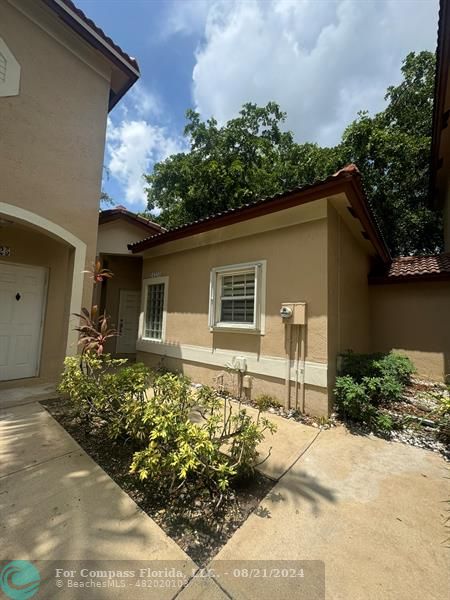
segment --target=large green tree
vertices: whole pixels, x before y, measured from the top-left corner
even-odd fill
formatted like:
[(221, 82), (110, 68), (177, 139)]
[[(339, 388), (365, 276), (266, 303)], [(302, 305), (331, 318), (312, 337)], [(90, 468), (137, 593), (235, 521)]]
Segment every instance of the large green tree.
[(385, 99), (387, 103), (385, 110), (372, 117), (362, 111), (356, 120), (345, 130), (340, 148), (340, 154), (344, 162), (354, 162), (362, 172), (365, 188), (390, 249), (394, 255), (434, 252), (442, 248), (442, 234), (441, 215), (428, 207), (430, 154), (435, 64), (434, 54), (425, 51), (417, 54), (410, 53), (403, 62), (402, 71), (403, 79), (399, 85), (389, 87)]
[(253, 200), (324, 178), (349, 162), (355, 162), (362, 172), (367, 193), (386, 239), (393, 254), (431, 252), (441, 248), (440, 216), (427, 207), (428, 178), (434, 75), (434, 54), (427, 52), (407, 55), (402, 67), (403, 79), (399, 85), (388, 87), (385, 110), (372, 117), (364, 111), (345, 131), (341, 143), (331, 149), (311, 143), (297, 144), (291, 132), (282, 129), (286, 116), (273, 101), (262, 107), (249, 103), (244, 105), (238, 116), (220, 127), (214, 117), (203, 122), (197, 112), (188, 109), (185, 133), (191, 151), (174, 155), (155, 165), (153, 172), (147, 176), (148, 210), (160, 209), (159, 221), (167, 227), (172, 227), (241, 205)]

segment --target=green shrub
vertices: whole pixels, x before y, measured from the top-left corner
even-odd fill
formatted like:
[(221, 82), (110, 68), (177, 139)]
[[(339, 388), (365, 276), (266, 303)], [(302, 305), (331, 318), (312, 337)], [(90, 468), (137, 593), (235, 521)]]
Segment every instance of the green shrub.
[(188, 379), (171, 374), (163, 374), (154, 381), (154, 396), (149, 399), (146, 405), (144, 419), (151, 431), (146, 447), (134, 454), (130, 472), (138, 474), (141, 480), (150, 479), (157, 485), (168, 485), (172, 492), (185, 486), (209, 490), (213, 494), (226, 492), (232, 479), (253, 472), (257, 458), (257, 445), (263, 440), (265, 431), (274, 431), (274, 426), (259, 413), (255, 421), (242, 407), (225, 398), (221, 398), (215, 390), (204, 385), (194, 393), (190, 388)]
[(365, 383), (358, 383), (349, 375), (337, 377), (334, 391), (337, 404), (340, 413), (344, 418), (348, 418), (354, 421), (369, 424), (376, 412), (375, 408), (371, 403)]
[(401, 399), (405, 386), (409, 383), (414, 369), (412, 362), (405, 356), (396, 353), (382, 354), (356, 354), (349, 352), (342, 355), (341, 370), (342, 375), (336, 379), (335, 394), (337, 407), (339, 412), (344, 418), (367, 425), (376, 430), (384, 433), (390, 431), (394, 424), (390, 416), (380, 411), (380, 407), (384, 404), (397, 401)]
[[(343, 418), (369, 426), (375, 431), (382, 433), (387, 433), (391, 431), (394, 425), (392, 418), (388, 415), (380, 411), (374, 403), (372, 398), (374, 378), (367, 378), (361, 383), (356, 382), (351, 376), (346, 375), (337, 378), (334, 392), (339, 413)], [(379, 382), (377, 382), (376, 387), (378, 393)]]
[(352, 352), (348, 352), (341, 355), (341, 367), (340, 371), (342, 375), (349, 375), (357, 381), (361, 381), (366, 377), (372, 377), (391, 378), (391, 380), (403, 385), (407, 385), (410, 382), (411, 376), (415, 371), (414, 365), (409, 358), (398, 353), (391, 352), (387, 354), (380, 353), (368, 354), (357, 354)]
[(441, 397), (439, 401), (439, 405), (437, 411), (438, 416), (437, 439), (442, 442), (446, 444), (450, 444), (450, 396), (446, 395)]
[[(221, 494), (225, 494), (232, 479), (249, 475), (253, 472), (258, 460), (257, 446), (264, 438), (265, 431), (273, 432), (276, 428), (259, 412), (254, 419), (245, 408), (227, 398), (221, 398), (214, 389), (204, 386), (194, 391), (188, 378), (170, 373), (154, 375), (142, 364), (127, 365), (125, 360), (112, 358), (108, 355), (86, 353), (81, 357), (68, 357), (58, 391), (69, 395), (78, 413), (86, 419), (101, 418), (108, 436), (115, 440), (118, 436), (130, 438), (135, 450), (130, 469), (143, 480), (150, 479), (158, 486), (167, 487), (173, 492), (185, 486)], [(153, 393), (145, 394), (152, 378)]]
[(120, 436), (125, 435), (136, 440), (143, 440), (146, 436), (148, 429), (142, 417), (146, 399), (145, 393), (151, 378), (151, 372), (142, 364), (127, 364), (127, 359), (114, 359), (109, 354), (98, 355), (89, 351), (82, 356), (69, 357), (65, 358), (65, 368), (58, 388), (59, 392), (69, 396), (78, 414), (83, 418), (88, 419), (96, 416), (104, 421), (108, 429), (110, 437), (114, 439)]
[(270, 408), (278, 408), (282, 405), (277, 399), (270, 395), (266, 394), (262, 394), (257, 396), (253, 402), (254, 405), (262, 411), (266, 411)]

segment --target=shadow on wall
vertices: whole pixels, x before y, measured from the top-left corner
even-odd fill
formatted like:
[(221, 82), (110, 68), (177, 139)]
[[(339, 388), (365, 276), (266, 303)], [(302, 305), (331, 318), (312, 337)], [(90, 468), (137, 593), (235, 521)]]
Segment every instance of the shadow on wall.
[(403, 351), (412, 359), (420, 375), (434, 379), (442, 379), (450, 374), (450, 282), (442, 281), (433, 282), (410, 282), (370, 286), (372, 351), (387, 352), (391, 350)]

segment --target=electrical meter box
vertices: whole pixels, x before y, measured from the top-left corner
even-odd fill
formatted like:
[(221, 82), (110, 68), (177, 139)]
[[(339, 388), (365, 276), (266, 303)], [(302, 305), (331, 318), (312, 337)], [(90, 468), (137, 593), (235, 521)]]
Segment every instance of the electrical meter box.
[(280, 311), (280, 314), (283, 319), (283, 322), (290, 325), (304, 325), (306, 322), (306, 302), (288, 302), (286, 303), (282, 303)]

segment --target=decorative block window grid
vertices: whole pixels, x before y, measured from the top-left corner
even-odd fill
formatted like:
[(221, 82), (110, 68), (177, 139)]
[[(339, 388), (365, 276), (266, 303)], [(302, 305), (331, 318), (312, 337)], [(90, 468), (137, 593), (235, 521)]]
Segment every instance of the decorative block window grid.
[(164, 301), (165, 284), (163, 283), (148, 284), (145, 326), (145, 337), (153, 339), (162, 339), (163, 327)]

